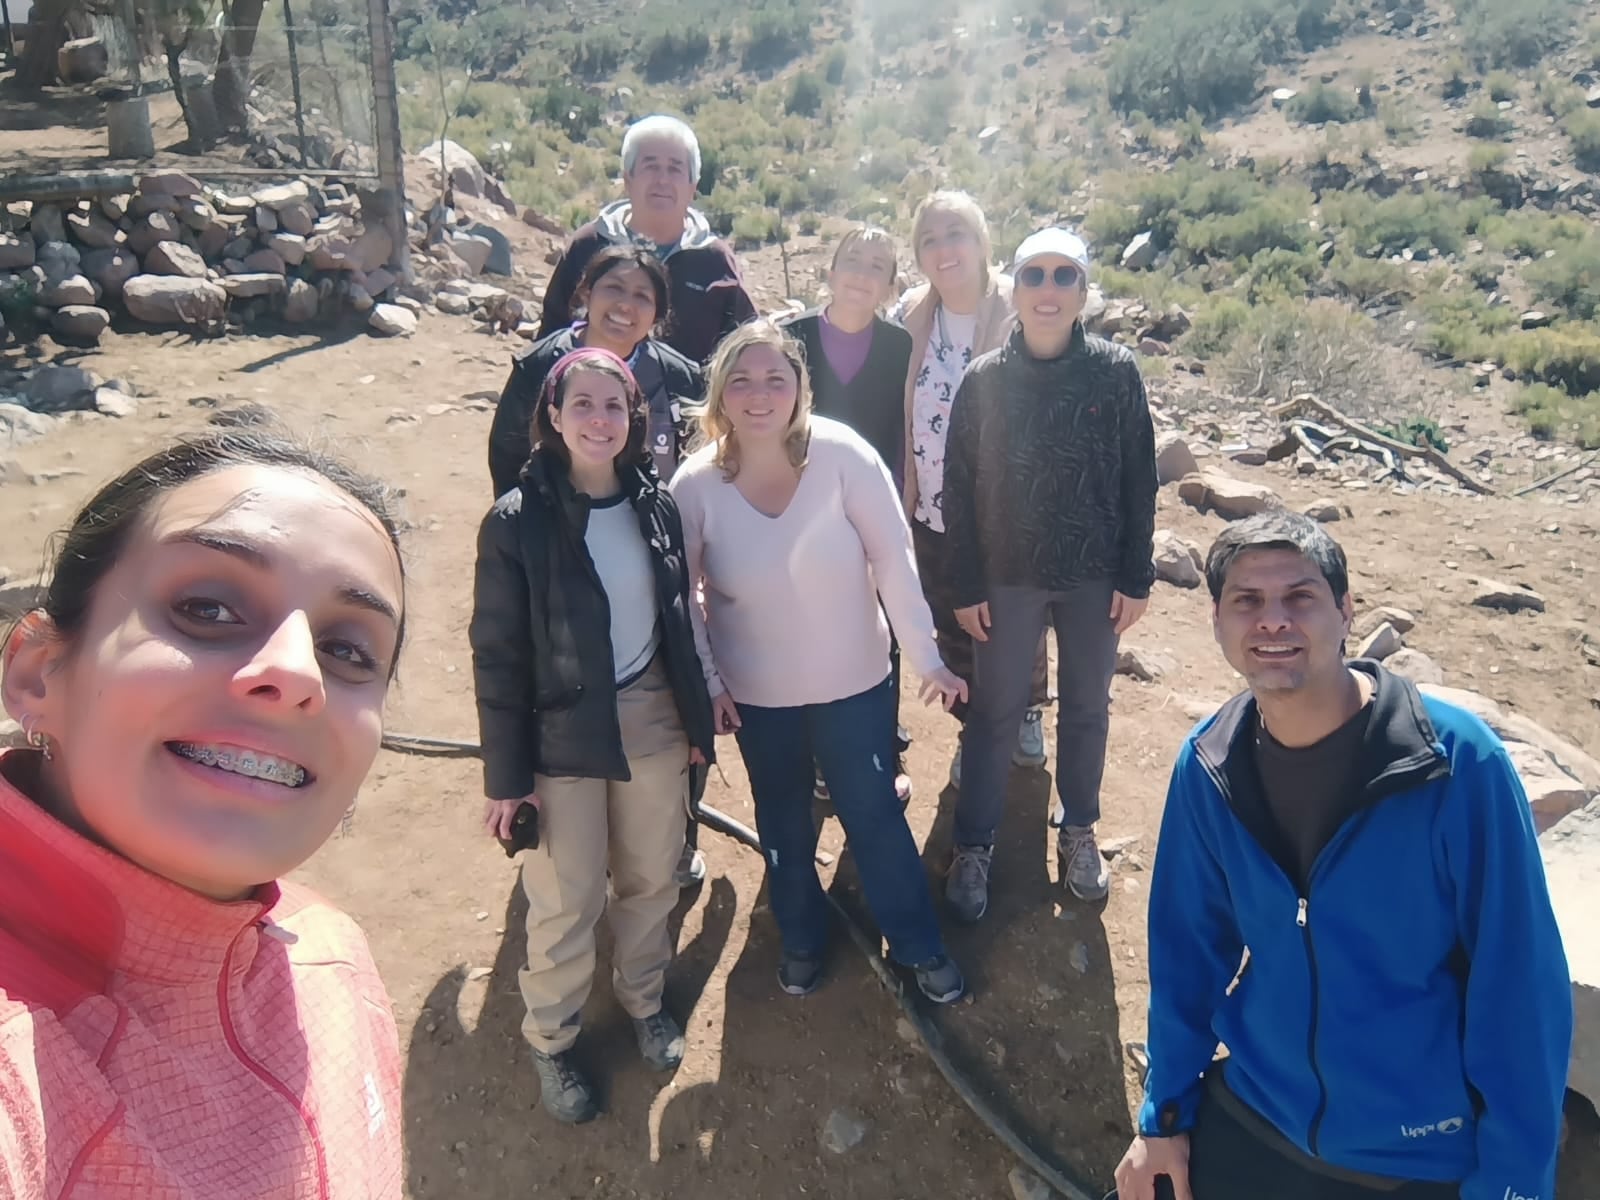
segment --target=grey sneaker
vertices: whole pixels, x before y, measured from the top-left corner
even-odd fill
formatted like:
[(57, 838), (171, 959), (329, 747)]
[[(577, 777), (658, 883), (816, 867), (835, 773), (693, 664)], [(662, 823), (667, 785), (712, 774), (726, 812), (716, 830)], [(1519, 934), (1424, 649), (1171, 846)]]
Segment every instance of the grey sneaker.
[(1098, 846), (1093, 826), (1069, 826), (1063, 825), (1058, 836), (1057, 849), (1063, 875), (1069, 888), (1075, 896), (1084, 901), (1094, 901), (1102, 899), (1107, 895), (1109, 887), (1109, 873)]
[(681, 889), (695, 886), (703, 882), (708, 872), (703, 855), (697, 849), (685, 844), (674, 872), (674, 883)]
[(968, 923), (978, 921), (985, 915), (988, 903), (988, 887), (992, 856), (992, 846), (970, 846), (956, 845), (944, 892), (957, 918)]
[(1013, 764), (1023, 767), (1039, 767), (1047, 764), (1048, 756), (1043, 723), (1043, 710), (1038, 707), (1031, 707), (1025, 711), (1018, 735), (1018, 743), (1013, 755)]
[(544, 1108), (557, 1120), (569, 1124), (581, 1124), (594, 1119), (599, 1113), (592, 1087), (576, 1063), (571, 1050), (549, 1055), (539, 1051), (532, 1052), (541, 1085), (541, 1101)]
[(933, 1003), (942, 1005), (951, 1004), (962, 998), (966, 990), (965, 981), (958, 967), (947, 954), (941, 954), (913, 967), (919, 990)]
[(640, 1052), (646, 1063), (653, 1069), (659, 1071), (675, 1070), (681, 1063), (685, 1050), (685, 1041), (683, 1031), (670, 1015), (663, 1009), (650, 1017), (632, 1020)]

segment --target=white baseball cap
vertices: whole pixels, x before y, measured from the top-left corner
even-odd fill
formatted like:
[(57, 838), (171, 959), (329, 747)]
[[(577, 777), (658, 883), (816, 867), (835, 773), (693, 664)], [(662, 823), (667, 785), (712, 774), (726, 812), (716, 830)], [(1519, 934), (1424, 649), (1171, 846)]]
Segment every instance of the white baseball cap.
[(1014, 274), (1033, 259), (1049, 255), (1058, 255), (1074, 263), (1087, 275), (1090, 268), (1090, 254), (1086, 243), (1082, 237), (1073, 231), (1058, 227), (1051, 227), (1035, 232), (1024, 239), (1015, 252), (1010, 270)]

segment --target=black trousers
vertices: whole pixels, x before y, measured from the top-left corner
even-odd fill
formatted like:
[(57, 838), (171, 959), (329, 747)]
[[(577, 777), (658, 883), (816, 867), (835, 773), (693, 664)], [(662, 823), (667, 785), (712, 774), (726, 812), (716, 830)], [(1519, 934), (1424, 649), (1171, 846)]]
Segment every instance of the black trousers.
[[(1410, 1182), (1389, 1190), (1325, 1176), (1290, 1158), (1260, 1138), (1207, 1093), (1201, 1100), (1196, 1126), (1190, 1132), (1190, 1183), (1194, 1200), (1459, 1200), (1460, 1192), (1457, 1184)], [(1172, 1200), (1173, 1191), (1165, 1178), (1157, 1181), (1156, 1200)]]

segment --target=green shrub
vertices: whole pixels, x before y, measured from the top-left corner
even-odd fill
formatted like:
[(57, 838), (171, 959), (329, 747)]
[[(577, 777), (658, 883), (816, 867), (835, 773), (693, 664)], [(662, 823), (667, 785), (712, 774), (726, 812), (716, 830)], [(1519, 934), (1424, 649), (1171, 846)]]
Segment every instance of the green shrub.
[(1517, 100), (1520, 89), (1520, 81), (1515, 75), (1507, 71), (1500, 70), (1490, 73), (1485, 82), (1485, 87), (1491, 99), (1496, 102)]
[(1510, 149), (1503, 145), (1475, 145), (1469, 152), (1468, 163), (1470, 172), (1474, 175), (1479, 175), (1500, 170), (1510, 158)]
[(830, 49), (823, 62), (824, 77), (829, 85), (838, 86), (843, 84), (849, 64), (849, 52), (845, 46), (835, 45)]
[(572, 68), (575, 74), (587, 78), (602, 78), (614, 73), (622, 61), (625, 49), (621, 38), (613, 32), (606, 30), (584, 35), (578, 43), (572, 59)]
[(580, 87), (566, 82), (555, 82), (541, 92), (535, 92), (530, 101), (530, 114), (534, 119), (546, 121), (560, 128), (573, 140), (580, 140), (601, 123), (600, 101)]
[(1557, 307), (1574, 319), (1588, 321), (1600, 316), (1600, 235), (1592, 235), (1579, 242), (1568, 245), (1551, 257), (1541, 258), (1528, 265), (1522, 273), (1540, 304)]
[(1398, 144), (1408, 144), (1416, 138), (1417, 123), (1412, 104), (1400, 96), (1386, 96), (1378, 101), (1377, 110), (1378, 118), (1390, 140)]
[(1343, 228), (1359, 251), (1390, 255), (1409, 249), (1447, 254), (1459, 253), (1469, 232), (1495, 207), (1491, 200), (1475, 206), (1473, 202), (1462, 202), (1430, 189), (1415, 193), (1405, 192), (1379, 199), (1362, 192), (1345, 192), (1323, 197), (1322, 206), (1324, 225)]
[(1296, 94), (1285, 107), (1286, 115), (1292, 120), (1307, 124), (1346, 123), (1361, 119), (1365, 114), (1355, 94), (1347, 89), (1325, 85), (1319, 82), (1309, 89)]
[(1381, 343), (1373, 321), (1333, 300), (1319, 299), (1308, 301), (1281, 301), (1255, 306), (1237, 332), (1220, 366), (1224, 379), (1244, 396), (1286, 396), (1296, 390), (1308, 390), (1354, 416), (1363, 417), (1376, 410), (1387, 397), (1382, 386)]
[(1223, 212), (1187, 220), (1178, 231), (1176, 244), (1196, 259), (1253, 259), (1266, 251), (1279, 250), (1294, 253), (1304, 250), (1311, 240), (1311, 231), (1307, 219), (1307, 196), (1286, 190), (1281, 194), (1272, 194), (1237, 212)]
[(1525, 420), (1534, 436), (1544, 439), (1552, 439), (1564, 432), (1570, 432), (1577, 444), (1586, 449), (1600, 448), (1600, 391), (1575, 397), (1549, 384), (1536, 383), (1522, 386), (1511, 400), (1511, 411)]
[(711, 42), (708, 27), (701, 25), (666, 29), (645, 37), (637, 49), (639, 67), (646, 80), (655, 83), (677, 80), (681, 81), (697, 72), (710, 56)]
[(1589, 236), (1591, 228), (1583, 218), (1567, 213), (1547, 213), (1530, 207), (1490, 217), (1481, 227), (1480, 231), (1487, 245), (1507, 253), (1529, 258), (1542, 258), (1548, 251), (1562, 249)]
[(1247, 293), (1251, 304), (1269, 303), (1281, 298), (1299, 298), (1305, 295), (1312, 281), (1321, 274), (1322, 266), (1319, 256), (1313, 251), (1298, 251), (1276, 247), (1261, 250), (1251, 258), (1248, 266)]
[(1481, 70), (1493, 66), (1526, 68), (1536, 65), (1562, 41), (1571, 24), (1573, 0), (1522, 0), (1509, 4), (1501, 0), (1456, 0), (1455, 9), (1461, 26), (1463, 43)]
[(1250, 320), (1252, 309), (1248, 303), (1234, 295), (1212, 294), (1194, 311), (1190, 332), (1183, 338), (1182, 347), (1185, 352), (1204, 359), (1220, 356), (1229, 350), (1239, 332)]
[(785, 103), (785, 111), (790, 114), (806, 117), (813, 116), (821, 109), (824, 95), (822, 82), (813, 74), (808, 71), (802, 71), (794, 76), (791, 81)]
[(1559, 119), (1586, 107), (1586, 96), (1583, 90), (1568, 81), (1552, 73), (1542, 78), (1537, 88), (1537, 96), (1541, 106), (1546, 113)]
[(811, 32), (817, 13), (812, 9), (795, 3), (785, 7), (769, 3), (756, 10), (750, 18), (741, 58), (743, 69), (757, 71), (778, 69), (810, 48)]
[(778, 215), (770, 210), (757, 208), (740, 212), (733, 219), (731, 231), (736, 249), (754, 249), (776, 239), (779, 231)]
[(1507, 334), (1500, 340), (1499, 351), (1501, 359), (1522, 378), (1540, 381), (1559, 387), (1574, 395), (1582, 395), (1600, 390), (1600, 328), (1592, 324), (1564, 323), (1553, 327)]
[(1414, 293), (1411, 278), (1404, 266), (1388, 260), (1361, 257), (1347, 251), (1340, 253), (1328, 267), (1328, 280), (1345, 295), (1362, 305), (1388, 299), (1410, 300)]
[(1572, 111), (1561, 121), (1562, 127), (1569, 139), (1577, 165), (1585, 171), (1600, 171), (1600, 113), (1586, 108)]
[(1474, 104), (1465, 126), (1465, 131), (1468, 136), (1484, 139), (1500, 139), (1509, 135), (1515, 126), (1506, 113), (1502, 112), (1494, 101), (1484, 97)]
[(1417, 339), (1417, 349), (1448, 361), (1473, 361), (1491, 358), (1495, 354), (1497, 338), (1515, 324), (1516, 318), (1506, 306), (1490, 306), (1479, 291), (1456, 290), (1432, 292), (1420, 297), (1415, 308), (1420, 327)]

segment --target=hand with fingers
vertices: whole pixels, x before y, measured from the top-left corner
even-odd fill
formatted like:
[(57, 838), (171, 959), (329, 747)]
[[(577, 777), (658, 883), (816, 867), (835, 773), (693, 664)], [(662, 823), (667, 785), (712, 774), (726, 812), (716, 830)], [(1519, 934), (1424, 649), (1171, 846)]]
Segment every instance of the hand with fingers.
[(1114, 623), (1114, 631), (1117, 636), (1123, 635), (1143, 617), (1149, 605), (1149, 598), (1133, 598), (1114, 590), (1109, 616)]
[(987, 631), (991, 624), (989, 607), (986, 601), (976, 605), (955, 610), (956, 619), (963, 630), (976, 641), (985, 643), (988, 639)]
[(742, 726), (736, 705), (729, 694), (725, 691), (712, 698), (713, 720), (713, 729), (719, 735), (732, 734)]
[(919, 691), (919, 697), (924, 704), (930, 704), (937, 698), (946, 712), (950, 711), (957, 702), (965, 702), (968, 698), (968, 684), (942, 664), (937, 670), (929, 674), (923, 681)]
[(1136, 1137), (1116, 1169), (1115, 1176), (1117, 1200), (1157, 1200), (1156, 1179), (1165, 1175), (1171, 1184), (1173, 1200), (1194, 1200), (1189, 1185), (1189, 1139), (1186, 1133), (1166, 1137)]
[(512, 823), (519, 808), (525, 803), (532, 804), (535, 808), (539, 808), (540, 800), (536, 793), (531, 792), (524, 797), (506, 800), (486, 799), (483, 815), (484, 831), (490, 836), (503, 841), (512, 838)]

